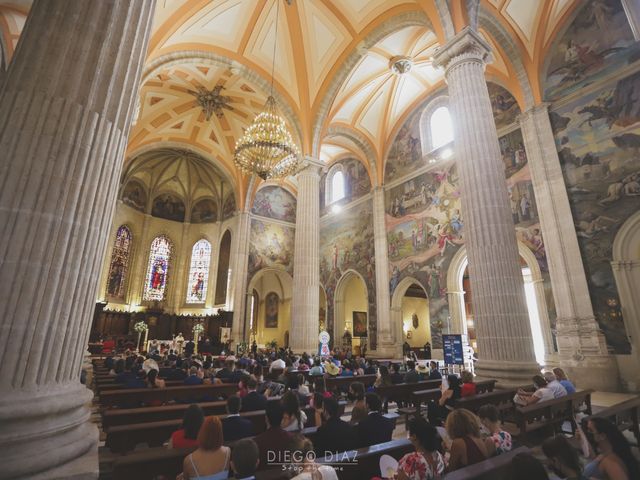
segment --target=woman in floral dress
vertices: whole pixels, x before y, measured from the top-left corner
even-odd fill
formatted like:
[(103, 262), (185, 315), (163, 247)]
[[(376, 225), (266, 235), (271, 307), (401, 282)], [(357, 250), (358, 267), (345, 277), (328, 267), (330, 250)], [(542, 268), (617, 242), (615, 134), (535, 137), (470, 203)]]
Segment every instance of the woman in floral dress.
[(439, 477), (444, 471), (445, 467), (444, 460), (440, 452), (442, 448), (440, 438), (436, 428), (431, 425), (421, 418), (411, 420), (408, 425), (409, 437), (415, 448), (415, 452), (407, 454), (401, 458), (398, 464), (397, 480), (430, 480)]

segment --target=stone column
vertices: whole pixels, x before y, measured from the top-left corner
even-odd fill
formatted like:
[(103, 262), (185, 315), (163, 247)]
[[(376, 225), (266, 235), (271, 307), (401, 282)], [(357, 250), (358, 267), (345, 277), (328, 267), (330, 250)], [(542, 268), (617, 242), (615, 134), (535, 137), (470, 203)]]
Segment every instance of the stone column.
[(319, 317), (319, 291), (320, 287), (319, 276), (319, 262), (320, 258), (319, 247), (319, 190), (320, 172), (323, 166), (320, 162), (307, 157), (303, 170), (298, 175), (298, 186), (294, 256), (294, 269), (293, 282), (294, 286), (291, 311), (291, 326), (290, 345), (293, 351), (300, 353), (304, 352), (313, 353), (318, 349)]
[(608, 352), (605, 339), (594, 316), (583, 264), (566, 189), (548, 113), (548, 104), (541, 104), (522, 114), (519, 119), (533, 184), (548, 263), (557, 315), (556, 324), (558, 352), (558, 362), (581, 388), (596, 388), (600, 390), (616, 389), (618, 382), (617, 366), (614, 359)]
[(463, 213), (465, 221), (465, 243), (468, 254), (480, 359), (477, 366), (477, 375), (487, 378), (495, 378), (503, 385), (514, 385), (531, 382), (531, 376), (539, 370), (535, 358), (516, 240), (493, 113), (484, 74), (485, 64), (492, 50), (478, 34), (467, 27), (436, 52), (434, 64), (445, 68), (454, 128), (457, 160), (460, 173)]
[(237, 228), (236, 232), (232, 232), (232, 247), (233, 251), (230, 264), (231, 266), (231, 278), (232, 288), (227, 288), (232, 297), (227, 299), (227, 305), (231, 306), (233, 313), (232, 336), (233, 342), (232, 347), (234, 350), (238, 343), (244, 341), (246, 313), (248, 270), (248, 261), (251, 219), (248, 211), (243, 211), (237, 215)]
[(176, 246), (173, 260), (174, 264), (173, 279), (175, 289), (173, 293), (173, 301), (169, 301), (169, 307), (174, 313), (179, 313), (186, 304), (187, 286), (189, 281), (188, 277), (190, 266), (192, 249), (193, 245), (188, 243), (190, 223), (182, 223), (182, 232), (179, 246)]
[(152, 217), (149, 213), (145, 213), (143, 223), (138, 238), (135, 237), (135, 232), (133, 232), (133, 248), (131, 253), (130, 262), (129, 278), (127, 286), (127, 293), (126, 298), (129, 304), (136, 309), (142, 302), (143, 297), (150, 252), (150, 248), (152, 240), (150, 232), (150, 225)]
[(376, 288), (378, 339), (377, 356), (393, 357), (397, 354), (396, 333), (391, 322), (390, 301), (388, 252), (385, 219), (384, 190), (381, 186), (376, 186), (373, 191), (373, 210)]
[(156, 1), (103, 0), (95, 3), (81, 0), (36, 0), (32, 7), (0, 96), (0, 242), (0, 350), (2, 357), (0, 364), (0, 478), (98, 478), (97, 427), (88, 422), (90, 413), (87, 404), (93, 395), (79, 380), (94, 309), (98, 279), (113, 214), (120, 174)]

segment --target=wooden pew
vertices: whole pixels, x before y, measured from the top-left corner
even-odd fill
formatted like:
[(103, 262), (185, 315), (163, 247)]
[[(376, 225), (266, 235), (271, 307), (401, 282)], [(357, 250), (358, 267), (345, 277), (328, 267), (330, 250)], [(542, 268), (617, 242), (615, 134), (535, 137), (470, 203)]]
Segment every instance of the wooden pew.
[[(159, 476), (164, 476), (165, 478), (173, 480), (183, 469), (183, 460), (194, 449), (175, 449), (171, 450), (161, 447), (137, 452), (135, 452), (130, 455), (120, 457), (116, 459), (113, 465), (113, 473), (112, 478), (119, 480), (153, 480)], [(256, 480), (285, 480), (290, 478), (290, 474), (279, 469), (274, 469), (256, 472)]]
[(492, 404), (496, 406), (501, 414), (512, 411), (515, 407), (513, 403), (513, 398), (516, 393), (516, 390), (495, 390), (490, 392), (470, 396), (456, 400), (454, 404), (454, 408), (464, 408), (476, 413), (483, 405)]
[(215, 385), (194, 385), (167, 387), (163, 389), (123, 389), (103, 392), (100, 396), (100, 404), (104, 407), (135, 405), (143, 403), (149, 404), (153, 401), (158, 401), (165, 403), (172, 401), (201, 401), (206, 398), (213, 400), (235, 394), (237, 391), (237, 385), (233, 384), (217, 384)]
[(397, 403), (401, 402), (408, 403), (412, 402), (413, 400), (412, 396), (413, 392), (438, 388), (441, 384), (441, 379), (408, 383), (401, 383), (389, 386), (380, 387), (376, 389), (376, 393), (384, 400), (385, 398), (387, 402), (395, 401)]
[(476, 395), (482, 394), (494, 391), (497, 380), (491, 379), (490, 380), (486, 380), (478, 382), (476, 382)]
[(414, 451), (414, 447), (408, 439), (394, 440), (366, 448), (339, 453), (335, 455), (315, 459), (318, 464), (327, 464), (336, 467), (337, 473), (340, 480), (357, 480), (368, 479), (374, 476), (380, 476), (379, 458), (383, 455), (389, 455), (398, 460), (406, 454)]
[(637, 444), (640, 445), (640, 427), (639, 425), (640, 395), (626, 401), (600, 411), (588, 417), (584, 417), (581, 422), (583, 431), (587, 432), (587, 423), (590, 418), (597, 417), (608, 419), (614, 423), (620, 431), (624, 431), (629, 430), (633, 432)]
[(591, 394), (594, 390), (582, 390), (573, 394), (523, 407), (516, 407), (514, 413), (513, 421), (518, 427), (520, 436), (537, 429), (550, 427), (554, 434), (558, 432), (564, 422), (567, 421), (571, 424), (573, 434), (576, 427), (574, 417), (574, 413), (581, 405), (585, 404), (585, 411), (589, 416), (591, 413)]
[(369, 375), (364, 375), (349, 377), (326, 377), (326, 384), (327, 390), (332, 391), (347, 391), (350, 385), (355, 382), (360, 382), (364, 384), (365, 388), (374, 384), (377, 377), (374, 373)]
[[(114, 383), (99, 384), (95, 386), (99, 393), (109, 391), (120, 390), (124, 389), (124, 384)], [(184, 381), (180, 380), (165, 380), (166, 387), (173, 387), (180, 386), (184, 385)]]
[(510, 452), (499, 455), (473, 465), (459, 469), (455, 471), (444, 475), (443, 480), (511, 480), (510, 465), (514, 456), (521, 453), (528, 453), (531, 451), (526, 447), (519, 447)]

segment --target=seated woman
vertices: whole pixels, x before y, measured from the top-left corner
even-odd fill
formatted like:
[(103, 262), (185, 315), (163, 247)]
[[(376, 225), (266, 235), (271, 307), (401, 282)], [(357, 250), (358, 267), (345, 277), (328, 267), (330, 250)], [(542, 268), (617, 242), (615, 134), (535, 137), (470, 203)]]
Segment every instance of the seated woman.
[(292, 442), (293, 449), (302, 461), (295, 465), (299, 473), (290, 480), (339, 480), (334, 467), (328, 465), (319, 465), (315, 463), (314, 447), (312, 441), (301, 435), (297, 435)]
[(480, 421), (473, 413), (465, 409), (456, 409), (449, 414), (446, 421), (446, 430), (452, 441), (450, 451), (450, 458), (447, 470), (452, 471), (483, 461), (494, 455), (496, 451), (493, 440), (489, 438), (482, 438), (480, 432)]
[(473, 374), (469, 371), (464, 370), (461, 374), (462, 385), (461, 388), (461, 397), (471, 396), (476, 394), (476, 385), (473, 380)]
[(192, 404), (185, 412), (181, 429), (176, 431), (172, 434), (168, 444), (168, 448), (177, 448), (175, 449), (197, 447), (197, 441), (198, 433), (204, 421), (204, 414), (200, 406), (196, 404)]
[(158, 378), (158, 370), (153, 369), (148, 372), (147, 377), (147, 381), (149, 388), (165, 388), (166, 384), (165, 380)]
[(223, 446), (223, 431), (221, 421), (217, 416), (206, 417), (203, 423), (198, 434), (198, 448), (186, 457), (183, 463), (183, 469), (182, 480), (188, 480), (192, 479), (199, 480), (223, 480), (228, 478), (229, 472), (230, 448)]
[(576, 392), (576, 388), (568, 378), (566, 374), (562, 368), (557, 367), (552, 370), (554, 374), (559, 382), (566, 390), (568, 395), (570, 395)]
[(284, 413), (281, 426), (284, 431), (302, 431), (307, 420), (305, 412), (301, 410), (298, 395), (289, 389), (282, 397), (281, 401)]
[(413, 418), (408, 425), (409, 438), (416, 451), (403, 456), (398, 463), (398, 470), (396, 480), (429, 480), (440, 477), (444, 471), (445, 467), (444, 460), (440, 452), (442, 447), (441, 440), (435, 427), (434, 427), (421, 418)]
[(522, 389), (519, 389), (513, 400), (516, 405), (523, 406), (531, 405), (543, 401), (552, 400), (554, 399), (554, 395), (551, 389), (547, 388), (547, 381), (540, 375), (534, 375), (532, 380), (536, 388), (535, 392), (528, 392)]
[(352, 382), (349, 388), (349, 398), (354, 402), (351, 414), (350, 424), (357, 424), (363, 419), (367, 417), (368, 413), (365, 400), (365, 390), (363, 382)]
[(488, 438), (492, 439), (495, 445), (497, 454), (508, 452), (512, 449), (512, 438), (510, 434), (502, 429), (498, 409), (494, 404), (484, 404), (478, 411), (478, 416), (480, 419)]
[(452, 374), (447, 376), (447, 383), (443, 382), (441, 386), (442, 391), (440, 399), (436, 402), (434, 401), (430, 402), (428, 409), (428, 415), (430, 423), (437, 425), (441, 424), (444, 419), (446, 419), (449, 414), (454, 408), (454, 404), (457, 399), (461, 398), (461, 391), (459, 381), (459, 379), (456, 375)]
[(590, 479), (625, 480), (635, 480), (640, 478), (640, 468), (637, 461), (633, 455), (629, 444), (616, 425), (606, 419), (595, 417), (588, 420), (587, 425), (587, 435), (595, 458), (585, 466), (583, 476)]
[(542, 450), (548, 461), (548, 465), (553, 472), (561, 478), (571, 480), (577, 480), (583, 478), (582, 473), (583, 469), (576, 449), (572, 446), (564, 435), (556, 435), (555, 437), (549, 438), (542, 443)]

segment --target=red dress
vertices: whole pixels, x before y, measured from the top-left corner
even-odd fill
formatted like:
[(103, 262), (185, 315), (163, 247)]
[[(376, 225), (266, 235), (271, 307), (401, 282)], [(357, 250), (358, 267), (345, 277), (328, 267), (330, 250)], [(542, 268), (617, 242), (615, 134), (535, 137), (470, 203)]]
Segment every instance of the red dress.
[(171, 443), (173, 448), (177, 449), (197, 447), (198, 443), (196, 439), (189, 439), (185, 438), (185, 432), (183, 428), (179, 430), (174, 432), (171, 437)]
[(476, 387), (475, 383), (463, 383), (461, 389), (461, 397), (465, 397), (475, 395), (476, 393)]

